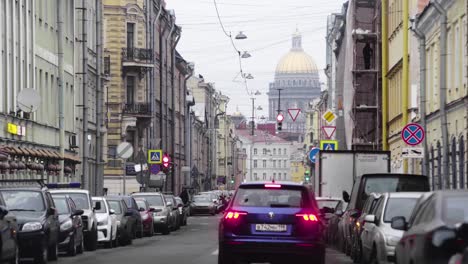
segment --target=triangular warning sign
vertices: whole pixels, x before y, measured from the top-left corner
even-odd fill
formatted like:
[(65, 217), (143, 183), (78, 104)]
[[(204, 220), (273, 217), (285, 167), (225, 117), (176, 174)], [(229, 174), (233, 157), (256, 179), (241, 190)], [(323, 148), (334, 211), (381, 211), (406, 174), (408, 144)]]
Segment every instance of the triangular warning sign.
[(328, 139), (332, 138), (336, 130), (336, 126), (323, 126), (322, 129), (326, 138)]
[(325, 150), (334, 150), (331, 144), (327, 144)]
[(288, 109), (288, 113), (291, 118), (293, 121), (294, 122), (295, 122), (301, 111), (301, 109)]

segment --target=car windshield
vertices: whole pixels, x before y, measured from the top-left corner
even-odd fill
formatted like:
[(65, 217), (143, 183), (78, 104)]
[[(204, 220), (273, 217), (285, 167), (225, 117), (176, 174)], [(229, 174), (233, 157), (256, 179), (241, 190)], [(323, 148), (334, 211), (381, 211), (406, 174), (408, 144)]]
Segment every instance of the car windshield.
[(122, 210), (121, 206), (120, 201), (110, 200), (110, 201), (108, 200), (109, 207), (115, 211), (115, 214), (119, 215), (122, 214)]
[(195, 196), (194, 198), (194, 202), (198, 202), (203, 203), (210, 202), (210, 197), (208, 196)]
[(142, 200), (137, 200), (136, 202), (138, 206), (138, 208), (144, 208), (146, 211), (147, 209), (146, 203)]
[(317, 203), (320, 209), (324, 208), (325, 207), (333, 209), (335, 209), (339, 202), (339, 200), (317, 200)]
[(386, 206), (384, 218), (384, 222), (391, 222), (391, 221), (393, 217), (402, 216), (406, 218), (404, 219), (409, 219), (416, 203), (418, 199), (419, 198), (389, 198), (389, 199)]
[(237, 193), (234, 199), (233, 206), (254, 207), (284, 207), (299, 208), (303, 207), (304, 203), (304, 198), (302, 194), (301, 190), (295, 189), (281, 189), (249, 188), (240, 188)]
[(93, 208), (96, 208), (96, 205), (99, 201), (101, 205), (99, 210), (95, 210), (96, 213), (107, 213), (107, 210), (103, 200), (93, 200)]
[(6, 205), (9, 209), (11, 211), (45, 211), (45, 204), (41, 192), (35, 191), (10, 190), (9, 190), (1, 191), (2, 196), (5, 201)]
[(66, 197), (65, 199), (64, 197), (62, 198), (54, 197), (54, 200), (55, 206), (57, 210), (60, 215), (70, 214), (70, 209), (67, 203)]
[(83, 193), (67, 193), (67, 195), (69, 195), (71, 197), (75, 204), (77, 209), (85, 210), (86, 209), (90, 209), (89, 206), (89, 198), (87, 194)]
[(138, 198), (143, 198), (147, 201), (150, 206), (164, 206), (164, 201), (163, 203), (162, 196), (160, 195), (152, 195), (140, 196), (139, 194)]
[(454, 224), (468, 221), (468, 206), (467, 208), (468, 200), (468, 196), (453, 196), (444, 198), (443, 205), (443, 212), (442, 214), (443, 220), (449, 224)]
[(364, 190), (362, 197), (362, 204), (365, 202), (371, 193), (399, 192), (420, 192), (429, 191), (428, 183), (427, 182), (427, 178), (422, 176), (396, 177), (389, 176), (387, 177), (370, 177), (366, 178)]

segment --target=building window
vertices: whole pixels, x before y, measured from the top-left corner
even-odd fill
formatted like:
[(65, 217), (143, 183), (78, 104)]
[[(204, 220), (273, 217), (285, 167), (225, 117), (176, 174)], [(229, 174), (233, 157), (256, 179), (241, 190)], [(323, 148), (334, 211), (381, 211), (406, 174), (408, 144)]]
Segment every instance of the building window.
[(276, 173), (273, 173), (273, 179), (276, 179)]
[(273, 151), (273, 155), (276, 155), (276, 148), (274, 148)]
[(263, 148), (263, 155), (266, 155), (267, 153), (267, 149), (265, 148)]
[(254, 165), (253, 163), (255, 169), (256, 168), (257, 168), (258, 165), (257, 160), (254, 160)]
[(276, 160), (273, 160), (273, 168), (276, 168)]
[(450, 153), (451, 158), (452, 182), (452, 187), (453, 189), (457, 189), (457, 179), (458, 181), (457, 172), (457, 147), (456, 140), (454, 137), (452, 140), (451, 153)]
[(127, 79), (126, 86), (126, 100), (127, 104), (132, 104), (134, 103), (135, 91), (135, 77), (133, 76), (127, 76), (126, 79)]
[(284, 174), (284, 180), (288, 179), (287, 178), (287, 174), (285, 172)]
[(460, 185), (460, 189), (464, 189), (466, 188), (465, 183), (465, 159), (465, 148), (464, 137), (461, 137), (459, 141), (459, 153), (458, 151), (459, 157), (459, 163), (458, 161), (459, 169)]
[(254, 148), (254, 155), (257, 155), (258, 153), (257, 148)]
[(283, 154), (282, 153), (281, 149), (278, 149), (279, 155)]
[(287, 155), (287, 151), (285, 147), (284, 150), (284, 155)]
[(267, 162), (266, 160), (263, 160), (263, 168), (266, 168)]
[(266, 173), (263, 173), (263, 180), (266, 180)]
[(282, 167), (281, 164), (281, 160), (278, 160), (278, 167), (281, 168)]
[(287, 162), (288, 161), (284, 160), (284, 168), (287, 168)]
[(258, 180), (257, 173), (254, 173), (254, 179), (257, 180)]
[(135, 24), (133, 23), (127, 23), (127, 48), (130, 49), (134, 48), (134, 40), (135, 34), (134, 36), (135, 30)]

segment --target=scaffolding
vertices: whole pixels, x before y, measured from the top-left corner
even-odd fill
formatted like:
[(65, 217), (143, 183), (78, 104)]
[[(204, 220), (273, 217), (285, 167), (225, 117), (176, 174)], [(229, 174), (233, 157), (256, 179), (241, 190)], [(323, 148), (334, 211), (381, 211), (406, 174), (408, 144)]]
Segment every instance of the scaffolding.
[(381, 108), (380, 102), (381, 94), (380, 46), (381, 48), (380, 33), (380, 20), (379, 7), (376, 0), (355, 0), (353, 16), (354, 22), (352, 33), (354, 43), (353, 58), (353, 68), (352, 72), (353, 80), (353, 95), (352, 112), (351, 117), (354, 124), (352, 138), (352, 150), (376, 150), (380, 149), (380, 140), (381, 120), (380, 116)]

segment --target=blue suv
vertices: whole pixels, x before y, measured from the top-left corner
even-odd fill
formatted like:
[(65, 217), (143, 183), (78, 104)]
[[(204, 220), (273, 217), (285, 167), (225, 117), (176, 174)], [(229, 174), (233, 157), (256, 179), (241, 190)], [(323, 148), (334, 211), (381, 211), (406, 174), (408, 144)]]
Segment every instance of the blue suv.
[(325, 263), (325, 248), (324, 235), (325, 227), (313, 193), (303, 185), (295, 183), (283, 182), (257, 182), (255, 183), (245, 183), (240, 185), (224, 214), (220, 222), (219, 231), (219, 247), (218, 264), (233, 264), (239, 261), (246, 262), (258, 262), (289, 263), (293, 257), (296, 263), (314, 263), (321, 264)]

